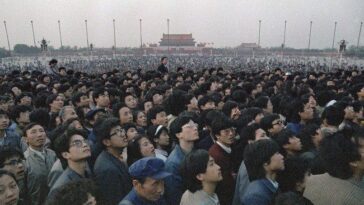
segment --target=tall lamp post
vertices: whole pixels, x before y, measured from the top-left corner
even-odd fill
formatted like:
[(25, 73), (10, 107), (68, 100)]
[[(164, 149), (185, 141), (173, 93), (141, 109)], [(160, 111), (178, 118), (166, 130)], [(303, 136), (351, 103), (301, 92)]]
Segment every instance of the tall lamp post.
[(142, 39), (142, 19), (139, 19), (140, 23), (140, 48), (142, 49), (143, 42)]
[(2, 22), (4, 23), (4, 25), (6, 33), (8, 46), (9, 52), (9, 54), (11, 54), (11, 50), (9, 38), (7, 28), (6, 21)]
[(170, 40), (169, 25), (170, 20), (168, 17), (167, 22), (167, 31), (168, 39), (167, 37), (168, 47), (168, 54), (170, 54)]
[(61, 33), (61, 23), (59, 19), (58, 21), (59, 33), (60, 41), (61, 49), (63, 50), (62, 34)]
[(29, 21), (31, 22), (32, 31), (33, 37), (34, 47), (36, 47), (35, 33), (34, 31), (33, 20)]
[(113, 19), (113, 24), (114, 38), (114, 56), (116, 53), (116, 37), (115, 24), (115, 19)]
[(88, 33), (87, 20), (85, 20), (86, 36), (87, 46), (87, 50), (90, 51), (89, 44)]

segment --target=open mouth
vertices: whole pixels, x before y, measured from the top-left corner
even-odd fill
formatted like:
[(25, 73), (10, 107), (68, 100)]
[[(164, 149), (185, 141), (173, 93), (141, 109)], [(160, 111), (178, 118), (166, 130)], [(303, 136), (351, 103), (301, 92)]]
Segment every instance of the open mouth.
[(16, 198), (6, 203), (6, 205), (16, 205), (17, 203), (17, 199)]

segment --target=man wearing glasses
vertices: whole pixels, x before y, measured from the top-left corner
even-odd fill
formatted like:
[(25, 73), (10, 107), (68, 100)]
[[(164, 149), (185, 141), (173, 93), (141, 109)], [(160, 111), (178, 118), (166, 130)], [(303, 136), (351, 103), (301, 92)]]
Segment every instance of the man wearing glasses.
[(268, 136), (271, 137), (272, 137), (282, 131), (284, 127), (284, 124), (282, 120), (278, 114), (270, 114), (262, 118), (260, 124), (262, 129), (267, 132)]
[(64, 134), (55, 139), (54, 145), (57, 155), (61, 161), (62, 165), (67, 165), (67, 167), (62, 174), (51, 188), (48, 197), (52, 198), (56, 192), (58, 188), (62, 186), (71, 182), (86, 178), (92, 178), (91, 173), (89, 173), (88, 168), (87, 159), (91, 156), (91, 152), (90, 147), (86, 138), (85, 139), (86, 133), (82, 130), (72, 128), (67, 130)]
[(130, 175), (129, 175), (127, 166), (124, 161), (121, 157), (124, 149), (128, 144), (128, 143), (125, 131), (121, 128), (119, 120), (116, 118), (106, 118), (100, 126), (100, 131), (97, 137), (100, 143), (103, 147), (103, 150), (98, 157), (95, 163), (94, 172), (97, 184), (102, 195), (102, 198), (105, 204), (116, 204), (122, 200), (129, 192), (132, 188), (132, 183)]
[(55, 152), (51, 150), (44, 147), (47, 138), (46, 133), (44, 129), (40, 124), (35, 123), (31, 123), (25, 127), (24, 130), (25, 137), (28, 144), (28, 149), (24, 153), (26, 161), (27, 177), (27, 186), (29, 195), (31, 199), (31, 204), (42, 204), (44, 203), (48, 193), (47, 177), (54, 163), (57, 159)]
[(21, 202), (24, 202), (31, 200), (28, 198), (26, 184), (25, 175), (26, 177), (25, 165), (24, 163), (25, 161), (23, 153), (17, 149), (8, 147), (0, 150), (0, 169), (3, 169), (10, 172), (15, 176), (17, 184), (19, 188), (20, 194), (19, 198), (20, 204), (25, 204)]

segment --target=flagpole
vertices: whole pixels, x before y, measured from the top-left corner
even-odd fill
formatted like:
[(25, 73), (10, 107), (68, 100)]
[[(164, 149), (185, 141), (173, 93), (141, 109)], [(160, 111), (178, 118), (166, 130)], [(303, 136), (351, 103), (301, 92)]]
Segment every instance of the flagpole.
[(58, 24), (59, 30), (60, 42), (61, 48), (63, 51), (63, 44), (62, 39), (61, 28), (61, 24), (60, 20), (58, 20)]
[(32, 31), (33, 37), (34, 46), (36, 47), (35, 33), (34, 31), (33, 20), (29, 21), (31, 22)]
[(10, 53), (11, 53), (11, 49), (10, 44), (8, 33), (6, 23), (6, 21), (4, 21), (4, 25), (6, 33), (8, 46), (9, 52)]

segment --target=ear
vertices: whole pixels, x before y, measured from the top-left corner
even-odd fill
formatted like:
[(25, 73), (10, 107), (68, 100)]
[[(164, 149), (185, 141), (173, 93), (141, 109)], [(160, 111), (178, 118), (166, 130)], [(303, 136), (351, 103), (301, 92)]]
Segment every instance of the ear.
[(104, 139), (103, 138), (102, 143), (107, 147), (111, 146), (111, 142), (110, 141), (112, 140), (108, 139)]
[(152, 140), (156, 143), (160, 142), (159, 141), (159, 138), (155, 138)]
[(198, 173), (200, 174), (196, 175), (196, 177), (199, 181), (203, 181), (204, 177), (204, 174), (202, 173)]
[(156, 119), (151, 119), (152, 124), (154, 125), (156, 121)]
[(62, 152), (61, 154), (64, 159), (68, 159), (69, 157), (69, 153), (67, 152)]

